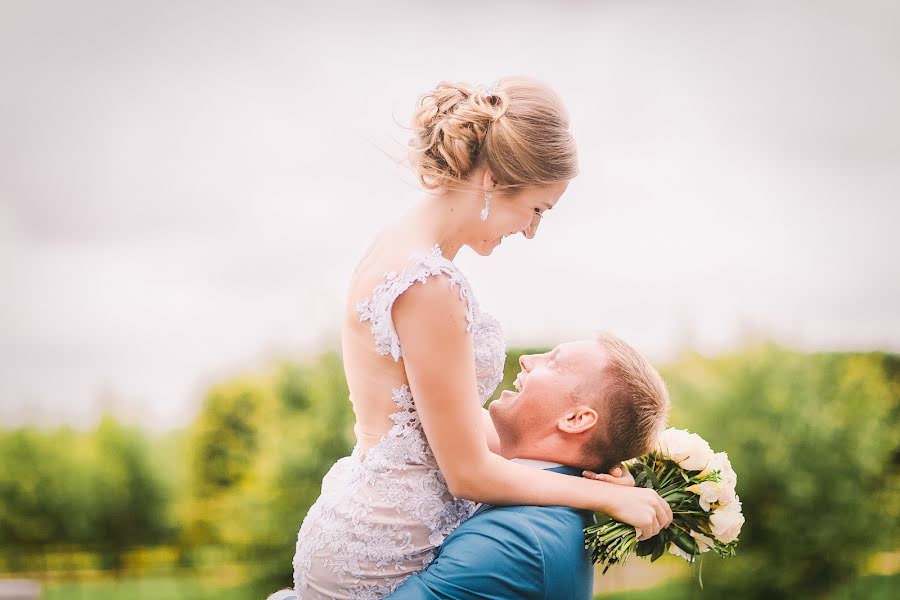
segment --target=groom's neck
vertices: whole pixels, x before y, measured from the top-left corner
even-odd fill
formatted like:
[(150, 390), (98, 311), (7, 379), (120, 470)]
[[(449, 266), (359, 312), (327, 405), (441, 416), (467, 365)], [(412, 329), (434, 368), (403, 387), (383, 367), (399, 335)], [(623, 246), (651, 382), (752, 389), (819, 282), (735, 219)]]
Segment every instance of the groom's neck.
[(505, 447), (501, 438), (500, 455), (510, 460), (515, 458), (535, 460), (556, 463), (566, 466), (576, 468), (583, 468), (580, 466), (581, 460), (572, 449), (563, 449), (551, 444), (533, 443), (523, 446)]

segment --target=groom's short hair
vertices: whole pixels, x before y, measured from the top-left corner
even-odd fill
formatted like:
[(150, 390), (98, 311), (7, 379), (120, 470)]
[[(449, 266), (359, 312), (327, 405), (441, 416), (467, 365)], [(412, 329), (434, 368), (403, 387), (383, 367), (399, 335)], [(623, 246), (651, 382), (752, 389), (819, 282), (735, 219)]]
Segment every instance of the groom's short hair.
[(667, 388), (662, 378), (655, 368), (636, 350), (617, 336), (604, 332), (597, 337), (605, 351), (606, 361), (598, 372), (586, 377), (584, 382), (575, 389), (576, 398), (598, 411), (600, 420), (583, 447), (583, 460), (586, 467), (600, 473), (608, 471), (618, 463), (648, 452), (655, 444), (658, 435), (665, 426), (670, 404)]

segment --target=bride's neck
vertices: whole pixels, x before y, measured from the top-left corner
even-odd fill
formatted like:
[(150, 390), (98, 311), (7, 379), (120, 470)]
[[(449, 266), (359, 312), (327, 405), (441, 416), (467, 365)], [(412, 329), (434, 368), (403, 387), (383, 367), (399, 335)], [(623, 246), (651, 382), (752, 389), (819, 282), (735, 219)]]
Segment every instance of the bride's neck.
[(468, 241), (467, 232), (470, 226), (471, 218), (466, 209), (470, 203), (470, 199), (465, 197), (465, 192), (448, 191), (440, 194), (427, 194), (410, 214), (413, 227), (422, 233), (424, 240), (431, 244), (438, 244), (446, 258), (453, 260), (460, 249)]

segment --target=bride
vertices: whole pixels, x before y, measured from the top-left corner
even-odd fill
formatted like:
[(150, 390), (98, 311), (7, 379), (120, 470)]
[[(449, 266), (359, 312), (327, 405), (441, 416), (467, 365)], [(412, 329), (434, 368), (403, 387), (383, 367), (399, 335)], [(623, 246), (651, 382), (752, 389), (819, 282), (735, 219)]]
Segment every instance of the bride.
[(375, 599), (389, 595), (411, 574), (425, 568), (446, 536), (475, 510), (479, 503), (557, 505), (600, 511), (640, 528), (645, 539), (654, 535), (671, 519), (667, 504), (651, 490), (532, 469), (496, 455), (497, 438), (483, 405), (501, 380), (505, 356), (504, 336), (498, 321), (481, 309), (469, 284), (453, 260), (463, 245), (486, 257), (509, 235), (536, 236), (543, 214), (554, 207), (577, 172), (576, 150), (565, 109), (557, 96), (543, 83), (523, 78), (504, 78), (488, 91), (460, 83), (442, 83), (422, 96), (412, 119), (411, 161), (427, 194), (407, 215), (380, 232), (352, 275), (342, 330), (343, 359), (356, 421), (356, 444), (350, 456), (339, 459), (323, 479), (321, 494), (304, 519), (298, 535), (294, 565), (295, 594), (303, 600), (340, 598)]

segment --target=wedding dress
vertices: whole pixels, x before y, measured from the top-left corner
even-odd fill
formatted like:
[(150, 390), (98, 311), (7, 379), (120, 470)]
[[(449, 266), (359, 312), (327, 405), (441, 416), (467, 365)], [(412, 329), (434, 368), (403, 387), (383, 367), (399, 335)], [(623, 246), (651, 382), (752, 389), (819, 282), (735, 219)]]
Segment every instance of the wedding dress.
[[(339, 599), (374, 600), (388, 596), (409, 576), (430, 564), (435, 549), (457, 526), (474, 513), (475, 503), (453, 497), (429, 447), (408, 385), (399, 382), (391, 394), (397, 410), (389, 416), (395, 425), (374, 445), (361, 454), (358, 443), (351, 455), (338, 460), (324, 477), (320, 496), (307, 513), (298, 534), (294, 563), (294, 587), (299, 600)], [(452, 288), (458, 290), (467, 307), (467, 328), (473, 337), (479, 406), (483, 405), (501, 381), (505, 357), (505, 343), (499, 321), (480, 309), (467, 281), (453, 262), (443, 257), (437, 245), (431, 252), (417, 251), (400, 273), (388, 272), (369, 298), (357, 304), (360, 321), (369, 322), (377, 351), (398, 361), (402, 356), (401, 346), (390, 315), (394, 301), (408, 288), (433, 276), (446, 275)]]

